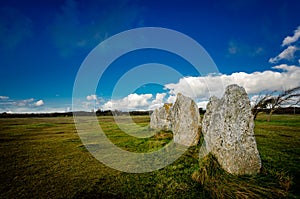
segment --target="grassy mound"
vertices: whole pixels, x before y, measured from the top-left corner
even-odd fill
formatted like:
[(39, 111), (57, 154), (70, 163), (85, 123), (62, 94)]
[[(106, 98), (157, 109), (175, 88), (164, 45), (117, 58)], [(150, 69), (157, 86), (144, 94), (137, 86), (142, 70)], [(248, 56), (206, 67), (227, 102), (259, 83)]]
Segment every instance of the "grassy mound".
[(260, 174), (252, 176), (242, 175), (244, 176), (238, 176), (232, 175), (222, 169), (215, 157), (210, 153), (202, 159), (199, 164), (199, 170), (195, 171), (192, 175), (192, 179), (197, 182), (201, 184), (203, 187), (204, 194), (212, 198), (284, 198), (289, 196), (289, 190), (292, 182), (292, 178), (284, 172), (280, 172), (272, 170), (267, 170), (263, 168)]

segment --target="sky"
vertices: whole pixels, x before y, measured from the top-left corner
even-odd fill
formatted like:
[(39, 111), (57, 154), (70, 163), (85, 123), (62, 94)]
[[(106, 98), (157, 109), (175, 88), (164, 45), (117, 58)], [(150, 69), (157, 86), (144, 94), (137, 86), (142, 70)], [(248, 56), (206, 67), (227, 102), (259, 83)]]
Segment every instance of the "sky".
[[(200, 107), (204, 107), (211, 95), (221, 96), (223, 91), (216, 82), (222, 81), (223, 86), (235, 83), (244, 87), (251, 98), (262, 92), (292, 88), (300, 85), (300, 27), (299, 12), (300, 2), (296, 0), (271, 0), (261, 1), (257, 0), (233, 1), (222, 0), (218, 1), (160, 0), (149, 1), (127, 0), (93, 0), (89, 1), (63, 0), (44, 1), (16, 0), (6, 1), (0, 0), (0, 112), (11, 112), (15, 113), (28, 112), (63, 112), (72, 110), (72, 103), (77, 103), (76, 109), (89, 111), (93, 109), (146, 110), (157, 108), (166, 102), (174, 102), (178, 92), (193, 98)], [(199, 74), (188, 61), (173, 53), (157, 49), (148, 49), (133, 51), (121, 56), (108, 66), (100, 78), (96, 90), (73, 99), (73, 87), (78, 73), (82, 65), (91, 51), (101, 43), (115, 35), (124, 31), (143, 27), (159, 27), (174, 30), (184, 34), (196, 41), (204, 48), (214, 62), (218, 70), (218, 74)], [(127, 79), (123, 77), (133, 71), (138, 73), (136, 67), (148, 63), (160, 63), (179, 71), (180, 75), (169, 75), (159, 67), (154, 65), (147, 65), (150, 71), (144, 75), (137, 75)], [(130, 85), (148, 78), (156, 78), (156, 76), (165, 77), (160, 84), (151, 83), (138, 85)], [(118, 82), (123, 82), (117, 92), (113, 92)], [(125, 40), (120, 46), (127, 45)], [(133, 78), (137, 82), (130, 82)], [(179, 41), (171, 41), (175, 44)]]

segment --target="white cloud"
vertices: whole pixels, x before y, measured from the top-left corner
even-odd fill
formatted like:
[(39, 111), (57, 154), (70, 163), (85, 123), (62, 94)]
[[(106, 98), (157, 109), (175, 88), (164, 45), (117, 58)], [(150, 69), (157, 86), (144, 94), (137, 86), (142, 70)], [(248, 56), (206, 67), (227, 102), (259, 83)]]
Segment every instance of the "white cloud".
[(285, 37), (285, 38), (282, 43), (282, 47), (283, 46), (289, 45), (297, 41), (300, 37), (300, 26), (294, 31), (294, 35), (293, 36), (289, 36)]
[(42, 100), (40, 100), (34, 103), (34, 104), (36, 107), (44, 105), (44, 101)]
[(96, 95), (92, 94), (94, 95), (89, 95), (85, 98), (90, 101), (93, 100), (97, 100), (97, 95)]
[(158, 104), (163, 103), (163, 99), (165, 98), (166, 94), (167, 93), (157, 93), (156, 96), (155, 100), (152, 101), (153, 104)]
[(149, 109), (153, 110), (162, 106), (163, 106), (164, 102), (164, 100), (167, 94), (165, 93), (157, 93), (155, 98), (151, 103), (149, 107)]
[(35, 100), (34, 98), (24, 99), (11, 99), (7, 97), (8, 98), (3, 98), (6, 100), (1, 100), (0, 103), (0, 112), (4, 112), (23, 113), (33, 113), (44, 112), (48, 112), (50, 111), (55, 112), (54, 110), (60, 111), (56, 108), (47, 107), (43, 106), (45, 104), (43, 100)]
[(70, 112), (71, 111), (71, 107), (66, 107), (66, 111), (64, 112)]
[[(203, 97), (207, 95), (209, 91), (208, 91), (207, 87), (209, 82), (212, 82), (210, 81), (211, 79), (214, 83), (214, 76), (212, 76), (208, 75), (210, 76), (200, 77), (185, 77), (180, 79), (178, 83), (174, 83), (168, 84), (165, 85), (165, 88), (170, 90), (170, 94), (173, 95), (173, 96), (180, 92), (181, 93), (184, 95), (192, 98)], [(214, 86), (214, 84), (213, 84), (210, 86), (211, 90)], [(172, 99), (171, 97), (170, 100), (174, 100), (174, 96)], [(221, 79), (217, 78), (218, 81)]]
[(87, 96), (86, 95), (86, 100), (88, 101), (82, 100), (81, 99), (79, 103), (81, 103), (80, 110), (88, 111), (92, 110), (96, 110), (102, 107), (99, 106), (104, 102), (103, 98), (100, 97), (94, 94), (92, 94)]
[(258, 101), (261, 97), (261, 95), (257, 94), (255, 95), (253, 95), (250, 99), (252, 105), (253, 102), (253, 104)]
[(198, 108), (206, 109), (206, 107), (209, 101), (205, 100), (206, 101), (201, 101), (197, 103)]
[(300, 85), (300, 66), (291, 66), (284, 64), (272, 67), (274, 68), (272, 69), (281, 70), (280, 72), (271, 70), (260, 72), (247, 73), (243, 72), (232, 73), (231, 75), (222, 75), (214, 76), (210, 75), (201, 77), (188, 77), (182, 78), (176, 83), (170, 84), (166, 84), (165, 88), (170, 90), (170, 94), (174, 95), (175, 94), (179, 93), (179, 92), (196, 100), (199, 101), (207, 100), (210, 96), (214, 95), (220, 97), (223, 95), (224, 89), (227, 86), (231, 84), (237, 84), (244, 87), (248, 94), (255, 94), (264, 91), (268, 90), (272, 91), (275, 90), (279, 90), (291, 88)]
[(7, 96), (0, 96), (0, 100), (6, 100), (10, 98)]
[(117, 100), (111, 100), (105, 103), (102, 107), (102, 109), (107, 110), (127, 110), (125, 111), (134, 110), (145, 110), (149, 108), (150, 102), (149, 100), (152, 98), (152, 94), (140, 94), (133, 93), (121, 99)]
[(294, 31), (294, 35), (285, 37), (281, 45), (282, 47), (286, 47), (280, 54), (275, 57), (269, 59), (269, 62), (275, 64), (282, 60), (293, 61), (297, 58), (295, 54), (297, 53), (295, 52), (300, 50), (299, 46), (299, 42), (296, 42), (299, 40), (300, 36), (300, 26)]
[(19, 100), (12, 100), (7, 104), (9, 105), (19, 107), (38, 107), (44, 105), (44, 101), (43, 100), (39, 100), (35, 102), (35, 99), (33, 98), (29, 98), (31, 99)]
[(260, 100), (264, 97), (266, 97), (262, 94), (256, 94), (250, 97), (250, 103), (252, 107), (257, 104), (259, 100)]
[(295, 46), (288, 46), (288, 48), (284, 49), (280, 54), (273, 58), (270, 58), (269, 61), (271, 63), (277, 63), (281, 60), (286, 60), (290, 61), (294, 59), (294, 55), (297, 50), (298, 50), (300, 49)]
[(96, 109), (95, 104), (94, 102), (86, 101), (82, 101), (81, 103), (82, 107), (81, 107), (83, 110), (88, 111)]
[(167, 100), (167, 103), (173, 103), (174, 104), (176, 100), (176, 95), (170, 95)]
[(19, 100), (14, 100), (10, 103), (14, 106), (16, 106), (20, 107), (25, 106), (29, 106), (34, 100), (34, 98), (29, 98), (31, 99)]

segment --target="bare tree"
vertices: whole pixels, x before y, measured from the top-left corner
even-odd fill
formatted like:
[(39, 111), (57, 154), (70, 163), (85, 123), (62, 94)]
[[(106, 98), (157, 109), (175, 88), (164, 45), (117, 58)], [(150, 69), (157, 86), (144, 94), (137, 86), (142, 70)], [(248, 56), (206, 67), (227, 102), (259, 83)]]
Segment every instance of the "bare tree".
[(258, 114), (259, 113), (263, 111), (267, 108), (266, 100), (271, 97), (273, 92), (265, 94), (260, 93), (258, 96), (257, 95), (255, 102), (254, 100), (254, 104), (252, 108), (252, 113), (254, 116), (254, 120), (255, 120)]
[(284, 90), (279, 92), (275, 91), (268, 93), (263, 96), (260, 95), (256, 101), (252, 109), (252, 113), (253, 113), (255, 119), (258, 113), (266, 109), (270, 110), (269, 111), (268, 119), (266, 120), (270, 121), (272, 114), (278, 109), (282, 107), (290, 107), (295, 106), (300, 103), (300, 85), (296, 87), (291, 89)]

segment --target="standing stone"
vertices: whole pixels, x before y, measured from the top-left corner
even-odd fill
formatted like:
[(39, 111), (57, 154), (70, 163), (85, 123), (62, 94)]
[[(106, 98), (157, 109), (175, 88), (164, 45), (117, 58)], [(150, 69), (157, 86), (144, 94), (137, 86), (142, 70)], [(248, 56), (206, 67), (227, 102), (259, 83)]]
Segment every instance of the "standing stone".
[(164, 106), (159, 108), (160, 109), (155, 109), (153, 113), (151, 114), (150, 121), (150, 128), (160, 130), (171, 130), (171, 125), (172, 127), (171, 120), (172, 115), (171, 112), (172, 108), (172, 104), (164, 104)]
[(175, 104), (174, 105), (172, 109), (172, 127), (174, 142), (183, 145), (188, 146), (192, 146), (197, 145), (200, 136), (198, 130), (200, 117), (198, 108), (195, 102), (190, 98), (185, 96), (180, 93), (178, 93)]
[(247, 174), (254, 174), (259, 173), (261, 166), (261, 162), (254, 134), (254, 120), (251, 111), (250, 101), (245, 90), (237, 85), (231, 85), (226, 88), (225, 94), (221, 100), (216, 97), (211, 97), (206, 110), (202, 123), (202, 132), (203, 134), (207, 152), (211, 152), (217, 159), (223, 169), (232, 174), (240, 175)]

